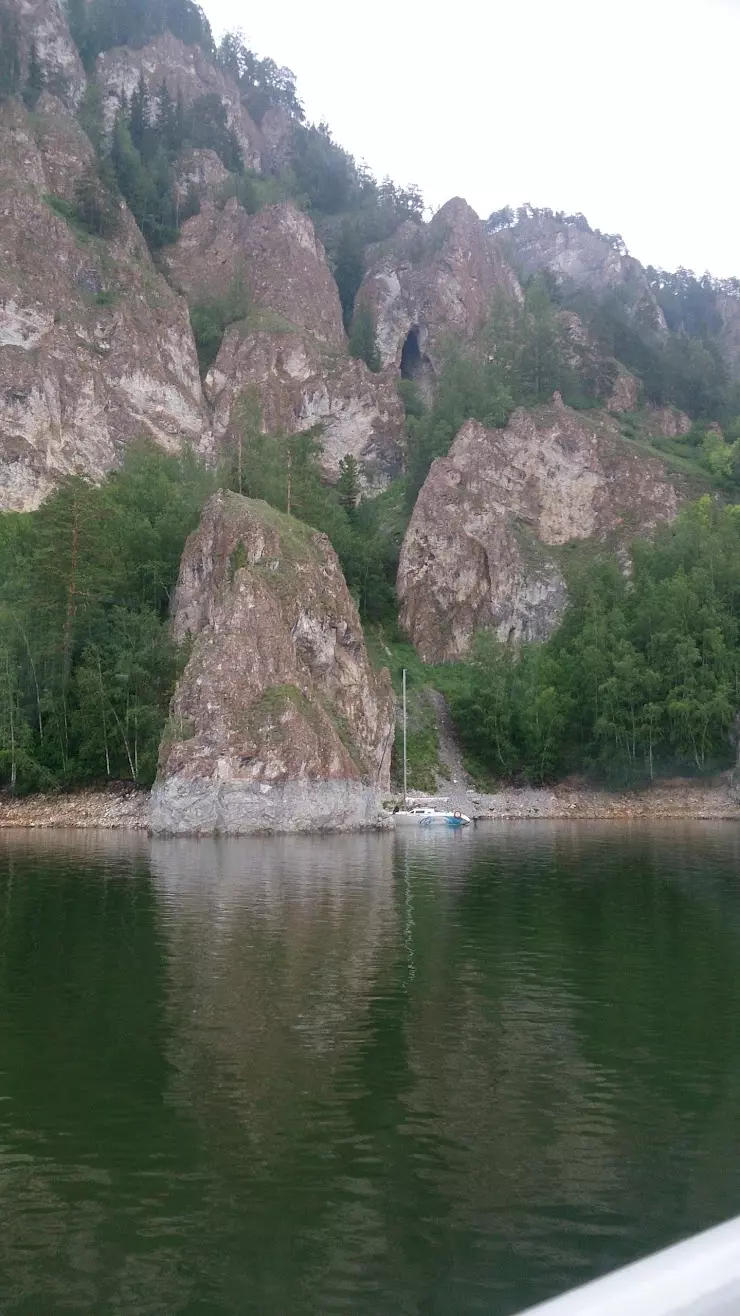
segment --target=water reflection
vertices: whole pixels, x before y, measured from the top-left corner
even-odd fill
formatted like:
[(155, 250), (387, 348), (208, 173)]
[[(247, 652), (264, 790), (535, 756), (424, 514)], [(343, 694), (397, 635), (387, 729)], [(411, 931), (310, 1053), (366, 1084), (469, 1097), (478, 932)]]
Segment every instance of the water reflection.
[(505, 1313), (740, 1209), (740, 906), (737, 887), (740, 835), (731, 824), (536, 824), (480, 827), (457, 834), (187, 842), (100, 833), (0, 833), (0, 1309), (4, 1312), (226, 1313)]

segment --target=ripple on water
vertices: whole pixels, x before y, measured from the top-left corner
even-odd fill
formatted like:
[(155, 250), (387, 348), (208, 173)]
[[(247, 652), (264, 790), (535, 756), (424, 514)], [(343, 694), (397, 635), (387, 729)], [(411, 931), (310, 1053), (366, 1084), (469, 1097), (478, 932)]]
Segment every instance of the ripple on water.
[(220, 1313), (506, 1313), (739, 1210), (740, 1112), (738, 833), (728, 824), (526, 824), (487, 825), (458, 834), (188, 841), (105, 834), (0, 834), (0, 1308), (3, 1312)]

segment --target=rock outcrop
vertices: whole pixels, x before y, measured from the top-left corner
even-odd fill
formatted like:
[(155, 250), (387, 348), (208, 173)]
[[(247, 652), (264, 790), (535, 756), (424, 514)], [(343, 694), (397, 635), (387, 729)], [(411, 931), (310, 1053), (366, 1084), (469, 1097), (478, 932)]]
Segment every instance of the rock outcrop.
[(233, 198), (222, 207), (209, 203), (183, 225), (178, 243), (167, 256), (167, 267), (172, 283), (193, 302), (225, 294), (237, 279), (243, 280), (251, 302), (257, 310), (271, 313), (284, 329), (304, 330), (333, 349), (345, 350), (345, 337), (337, 287), (310, 219), (289, 202), (267, 207), (251, 216)]
[(188, 46), (167, 31), (144, 48), (118, 47), (104, 52), (97, 60), (96, 76), (106, 94), (105, 119), (108, 130), (112, 125), (123, 95), (130, 99), (142, 75), (149, 91), (154, 96), (165, 83), (173, 99), (180, 95), (185, 105), (190, 105), (201, 97), (217, 95), (226, 111), (228, 125), (234, 130), (246, 165), (255, 169), (260, 169), (260, 132), (242, 103), (236, 84), (216, 66), (198, 46)]
[(58, 0), (16, 0), (13, 9), (18, 22), (23, 68), (27, 69), (31, 44), (35, 45), (38, 60), (44, 71), (45, 87), (67, 106), (75, 108), (83, 96), (87, 81), (81, 59), (69, 31), (64, 5)]
[(199, 528), (186, 543), (175, 601), (173, 627), (176, 640), (193, 642), (191, 655), (172, 702), (152, 804), (152, 828), (158, 832), (186, 834), (310, 831), (375, 826), (383, 793), (388, 791), (393, 723), (393, 697), (387, 672), (377, 677), (369, 665), (359, 619), (334, 552), (326, 537), (260, 503), (219, 492), (207, 503)]
[(640, 399), (640, 382), (635, 375), (623, 368), (620, 368), (613, 385), (611, 394), (606, 404), (606, 410), (613, 413), (633, 412), (637, 407)]
[(178, 163), (175, 181), (175, 195), (180, 206), (194, 193), (200, 200), (218, 201), (232, 177), (214, 150), (201, 148), (189, 151)]
[(662, 406), (649, 405), (644, 408), (643, 417), (646, 430), (649, 435), (666, 438), (679, 438), (685, 435), (691, 430), (692, 424), (690, 417), (679, 409), (670, 405)]
[(251, 330), (236, 325), (227, 331), (217, 361), (205, 379), (205, 393), (213, 408), (213, 437), (224, 449), (231, 445), (240, 401), (247, 393), (258, 400), (264, 432), (299, 433), (320, 425), (321, 464), (329, 480), (338, 478), (340, 461), (349, 454), (357, 458), (360, 481), (367, 492), (380, 491), (403, 470), (403, 409), (394, 379), (390, 374), (376, 375), (346, 353), (329, 352), (311, 335)]
[(91, 144), (57, 99), (43, 95), (32, 117), (15, 101), (0, 107), (0, 421), (0, 509), (29, 509), (37, 505), (63, 475), (76, 472), (98, 478), (118, 463), (127, 442), (146, 434), (169, 451), (177, 451), (185, 440), (202, 452), (210, 442), (187, 307), (157, 273), (131, 214), (121, 205), (119, 233), (107, 240), (90, 237), (61, 215), (58, 201), (72, 201), (75, 184), (93, 160)]
[(378, 347), (383, 364), (414, 373), (427, 363), (435, 369), (445, 340), (454, 337), (463, 342), (472, 342), (486, 323), (496, 291), (520, 299), (522, 294), (515, 274), (504, 259), (496, 241), (488, 236), (480, 219), (465, 201), (455, 197), (439, 210), (427, 226), (408, 221), (387, 243), (380, 244), (371, 255), (371, 264), (357, 298), (369, 306), (374, 319)]
[(221, 207), (208, 203), (184, 225), (180, 242), (167, 258), (171, 280), (194, 302), (228, 293), (237, 282), (243, 285), (250, 307), (245, 319), (228, 330), (215, 363), (205, 381), (205, 394), (214, 411), (214, 436), (226, 451), (232, 443), (241, 400), (248, 394), (259, 402), (264, 432), (298, 433), (321, 425), (322, 464), (329, 478), (337, 478), (340, 460), (349, 453), (357, 459), (361, 481), (368, 490), (382, 489), (403, 467), (404, 415), (393, 372), (377, 375), (349, 356), (337, 287), (310, 219), (289, 202), (275, 205), (249, 216), (234, 198)]
[(665, 319), (642, 266), (636, 259), (628, 255), (621, 245), (591, 230), (584, 219), (568, 220), (540, 214), (521, 219), (500, 237), (504, 251), (510, 254), (519, 269), (528, 277), (546, 269), (559, 280), (574, 287), (587, 289), (599, 296), (612, 291), (619, 291), (621, 304), (628, 310), (634, 321), (643, 331), (661, 335), (667, 332)]
[(579, 414), (558, 401), (531, 412), (518, 410), (504, 430), (488, 430), (476, 421), (468, 421), (455, 439), (448, 457), (435, 460), (419, 496), (401, 552), (398, 579), (401, 623), (426, 662), (456, 660), (468, 653), (477, 630), (489, 629), (503, 642), (545, 639), (555, 628), (567, 601), (565, 579), (554, 549), (575, 540), (602, 541), (618, 547), (676, 515), (680, 497), (659, 461), (644, 456), (621, 437), (617, 424), (607, 414)]
[(717, 337), (717, 343), (721, 354), (732, 376), (736, 379), (740, 378), (740, 284), (736, 280), (724, 290), (717, 291), (715, 298), (716, 313), (719, 321), (719, 331)]

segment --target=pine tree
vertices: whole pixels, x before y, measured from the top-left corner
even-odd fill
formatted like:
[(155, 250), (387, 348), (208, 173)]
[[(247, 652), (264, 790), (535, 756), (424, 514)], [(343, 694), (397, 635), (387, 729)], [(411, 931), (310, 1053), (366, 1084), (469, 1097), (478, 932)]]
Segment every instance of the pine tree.
[(44, 86), (44, 73), (38, 57), (37, 43), (33, 39), (30, 46), (28, 68), (25, 86), (23, 92), (23, 100), (27, 107), (32, 110), (35, 108)]
[(142, 71), (137, 86), (132, 94), (128, 121), (128, 125), (132, 143), (138, 151), (142, 150), (149, 125), (150, 115), (150, 106), (148, 89)]
[(115, 184), (108, 174), (105, 180), (95, 166), (90, 166), (75, 185), (75, 200), (79, 222), (89, 232), (100, 237), (111, 238), (119, 231), (121, 223), (121, 214), (119, 204), (115, 194)]
[(352, 454), (348, 454), (339, 461), (340, 476), (336, 488), (340, 504), (351, 517), (355, 512), (359, 503), (361, 494), (358, 465), (356, 458)]
[(374, 322), (369, 306), (363, 302), (356, 308), (353, 318), (349, 346), (350, 354), (358, 359), (363, 360), (370, 370), (376, 373), (380, 371), (382, 365), (376, 339)]
[(341, 235), (337, 250), (335, 277), (341, 302), (345, 329), (349, 330), (351, 326), (356, 295), (361, 285), (365, 271), (364, 248), (357, 224), (345, 218), (342, 224)]
[(163, 82), (157, 94), (156, 101), (157, 106), (156, 123), (157, 133), (165, 150), (171, 155), (175, 155), (181, 147), (180, 135), (178, 130), (177, 109), (168, 89), (166, 82)]

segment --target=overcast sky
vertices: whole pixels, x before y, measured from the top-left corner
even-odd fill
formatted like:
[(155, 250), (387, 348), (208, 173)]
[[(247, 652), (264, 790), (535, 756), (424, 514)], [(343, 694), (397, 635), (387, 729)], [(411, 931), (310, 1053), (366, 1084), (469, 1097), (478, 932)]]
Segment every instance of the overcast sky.
[(389, 173), (398, 184), (417, 183), (434, 209), (453, 195), (463, 195), (482, 217), (504, 205), (523, 202), (584, 213), (595, 228), (620, 233), (639, 260), (673, 269), (680, 265), (722, 276), (740, 275), (740, 190), (737, 146), (740, 111), (740, 0), (454, 0), (405, 3), (401, 0), (283, 0), (245, 5), (238, 0), (203, 0), (216, 33), (240, 26), (253, 49), (293, 69), (309, 119), (327, 119), (337, 140), (381, 177)]

